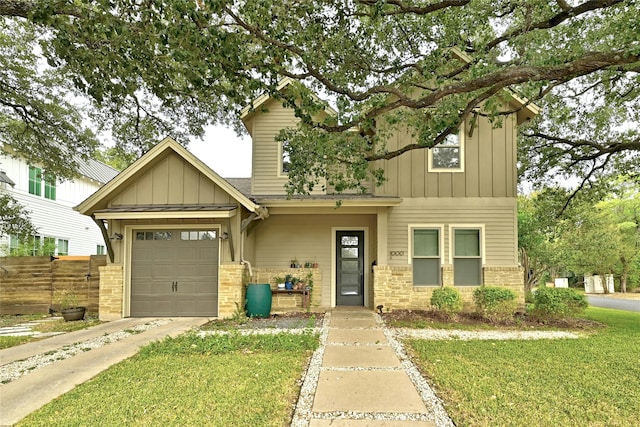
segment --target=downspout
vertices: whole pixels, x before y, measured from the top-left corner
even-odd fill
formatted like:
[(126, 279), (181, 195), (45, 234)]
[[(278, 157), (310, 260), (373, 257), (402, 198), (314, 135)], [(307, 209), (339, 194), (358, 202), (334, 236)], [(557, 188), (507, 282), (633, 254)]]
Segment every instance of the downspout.
[(267, 208), (258, 206), (255, 211), (251, 213), (248, 217), (242, 220), (241, 226), (240, 247), (240, 265), (246, 265), (249, 271), (250, 278), (253, 274), (251, 264), (250, 262), (244, 259), (244, 244), (246, 232), (247, 229), (252, 222), (258, 220), (263, 220), (269, 217), (269, 213)]

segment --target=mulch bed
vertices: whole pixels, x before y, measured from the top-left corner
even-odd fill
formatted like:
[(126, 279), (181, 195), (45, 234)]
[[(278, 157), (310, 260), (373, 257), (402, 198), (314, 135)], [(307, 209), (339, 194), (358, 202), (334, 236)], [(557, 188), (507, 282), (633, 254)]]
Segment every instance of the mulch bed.
[(390, 327), (413, 327), (428, 328), (430, 324), (440, 324), (447, 323), (474, 326), (483, 326), (508, 329), (521, 329), (525, 330), (536, 329), (556, 329), (589, 330), (604, 327), (601, 323), (581, 318), (541, 319), (522, 312), (515, 313), (513, 317), (508, 319), (492, 320), (483, 317), (479, 314), (474, 312), (464, 312), (451, 316), (437, 310), (393, 310), (388, 312), (383, 312), (382, 317), (386, 325)]

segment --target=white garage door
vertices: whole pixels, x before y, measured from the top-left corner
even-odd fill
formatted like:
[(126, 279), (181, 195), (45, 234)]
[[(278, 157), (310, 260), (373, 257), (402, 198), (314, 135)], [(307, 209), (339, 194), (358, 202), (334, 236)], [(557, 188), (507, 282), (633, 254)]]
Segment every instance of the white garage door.
[(135, 317), (158, 316), (217, 316), (218, 294), (218, 239), (216, 230), (134, 230), (132, 243), (131, 306), (130, 314)]

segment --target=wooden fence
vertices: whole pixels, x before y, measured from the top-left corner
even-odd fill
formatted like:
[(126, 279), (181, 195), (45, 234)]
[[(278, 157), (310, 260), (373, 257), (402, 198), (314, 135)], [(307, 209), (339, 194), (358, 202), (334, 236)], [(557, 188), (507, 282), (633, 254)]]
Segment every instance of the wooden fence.
[(87, 307), (88, 312), (98, 313), (99, 277), (98, 267), (106, 265), (106, 256), (100, 255), (78, 257), (62, 257), (55, 259), (48, 257), (8, 257), (0, 258), (0, 314), (31, 314), (48, 313), (50, 309), (59, 310), (61, 299), (66, 295), (74, 295), (77, 299), (78, 305)]

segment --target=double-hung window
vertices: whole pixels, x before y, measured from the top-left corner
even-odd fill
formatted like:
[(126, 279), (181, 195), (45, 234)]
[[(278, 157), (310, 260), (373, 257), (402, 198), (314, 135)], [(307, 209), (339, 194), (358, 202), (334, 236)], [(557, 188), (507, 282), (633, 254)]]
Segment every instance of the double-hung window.
[(411, 260), (413, 272), (413, 286), (437, 286), (441, 284), (441, 229), (434, 227), (424, 228), (413, 227), (410, 228), (412, 247)]
[(463, 172), (464, 157), (464, 136), (462, 131), (457, 133), (447, 135), (444, 141), (429, 150), (429, 171), (436, 172)]
[(462, 286), (469, 285), (482, 285), (482, 234), (480, 228), (453, 228), (453, 261), (454, 285)]
[(51, 200), (56, 200), (56, 180), (54, 176), (50, 174), (46, 174), (45, 176), (44, 189), (44, 197)]
[(29, 166), (29, 194), (40, 196), (42, 195), (42, 184), (41, 186), (42, 178), (42, 172), (40, 168)]
[(279, 156), (280, 160), (279, 165), (279, 175), (284, 176), (288, 175), (290, 168), (290, 154), (288, 144), (285, 140), (284, 142), (279, 142)]
[[(41, 169), (33, 166), (29, 166), (29, 194), (39, 196), (43, 196), (42, 190), (43, 174)], [(44, 174), (44, 197), (51, 200), (56, 200), (56, 177), (50, 174)]]

